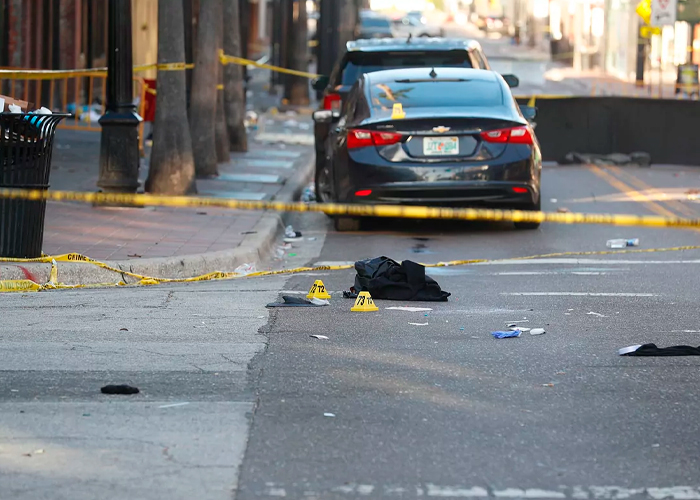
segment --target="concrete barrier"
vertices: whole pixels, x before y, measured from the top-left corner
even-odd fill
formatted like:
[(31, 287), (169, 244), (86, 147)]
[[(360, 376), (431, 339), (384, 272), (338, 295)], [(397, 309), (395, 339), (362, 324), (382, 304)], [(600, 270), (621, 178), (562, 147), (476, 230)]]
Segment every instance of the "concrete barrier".
[[(569, 98), (536, 98), (535, 105), (538, 109), (536, 133), (541, 144), (543, 157), (547, 161), (560, 161), (570, 152), (601, 154), (643, 152), (649, 153), (653, 163), (688, 165), (700, 165), (700, 152), (697, 145), (700, 132), (700, 101), (619, 97), (573, 97)], [(518, 98), (519, 104), (528, 104), (529, 98)]]

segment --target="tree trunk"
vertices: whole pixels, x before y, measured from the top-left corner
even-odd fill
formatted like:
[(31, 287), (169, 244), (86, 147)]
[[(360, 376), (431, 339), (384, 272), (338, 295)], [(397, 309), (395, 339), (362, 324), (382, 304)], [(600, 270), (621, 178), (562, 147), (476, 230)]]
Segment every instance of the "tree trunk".
[[(224, 80), (223, 73), (223, 67), (218, 60), (219, 50), (223, 49), (223, 4), (221, 4), (220, 16), (216, 25), (217, 29), (217, 92), (215, 133), (217, 161), (221, 163), (230, 161), (230, 142), (226, 125), (226, 118), (224, 104), (224, 95), (223, 84)], [(220, 2), (227, 0), (216, 0)]]
[(197, 178), (218, 176), (215, 134), (218, 72), (217, 33), (217, 25), (221, 18), (221, 0), (200, 0), (199, 22), (197, 32), (197, 49), (193, 74), (190, 107), (190, 130)]
[[(158, 70), (157, 85), (156, 112), (153, 135), (153, 145), (149, 173), (145, 188), (147, 192), (157, 194), (178, 195), (196, 193), (194, 162), (192, 152), (192, 143), (187, 119), (185, 71)], [(158, 64), (182, 63), (185, 57), (183, 9), (182, 3), (169, 0), (159, 0), (158, 9)]]
[[(247, 151), (247, 135), (244, 123), (245, 115), (245, 99), (242, 67), (237, 64), (229, 64), (224, 67), (224, 104), (231, 151), (243, 152)], [(224, 0), (224, 39), (223, 43), (225, 55), (240, 57), (241, 53), (241, 41), (239, 13), (239, 3), (235, 0)]]
[[(289, 40), (291, 51), (290, 63), (291, 69), (307, 72), (308, 68), (307, 12), (305, 0), (294, 0), (292, 19), (291, 40)], [(309, 83), (308, 78), (289, 75), (285, 80), (285, 97), (291, 105), (305, 106), (309, 104)]]

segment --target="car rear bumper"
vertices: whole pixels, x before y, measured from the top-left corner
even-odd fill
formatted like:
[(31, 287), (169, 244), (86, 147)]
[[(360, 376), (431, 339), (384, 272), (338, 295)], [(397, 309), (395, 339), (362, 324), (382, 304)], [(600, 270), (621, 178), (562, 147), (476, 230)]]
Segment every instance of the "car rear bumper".
[[(354, 203), (375, 204), (426, 205), (454, 206), (527, 208), (536, 204), (539, 199), (539, 186), (525, 182), (518, 182), (478, 181), (480, 182), (410, 183), (395, 183), (370, 186), (359, 186), (351, 195), (347, 201)], [(359, 196), (354, 193), (363, 192), (372, 191), (369, 195)]]
[[(535, 205), (539, 201), (541, 164), (536, 159), (532, 148), (509, 148), (503, 156), (510, 156), (505, 162), (503, 157), (480, 164), (465, 162), (427, 164), (397, 164), (378, 159), (379, 164), (360, 163), (348, 157), (346, 162), (335, 163), (336, 199), (342, 202), (359, 203), (422, 205), (526, 207)], [(367, 160), (375, 157), (368, 155)]]

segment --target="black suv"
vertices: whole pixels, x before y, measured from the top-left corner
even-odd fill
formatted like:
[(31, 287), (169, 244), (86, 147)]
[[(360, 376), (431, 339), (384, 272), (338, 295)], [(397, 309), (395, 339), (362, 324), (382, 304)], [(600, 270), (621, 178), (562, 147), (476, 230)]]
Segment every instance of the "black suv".
[(363, 74), (390, 69), (418, 67), (458, 67), (490, 70), (490, 67), (479, 43), (473, 40), (441, 38), (403, 38), (399, 39), (367, 39), (348, 42), (346, 46), (346, 52), (336, 65), (330, 76), (320, 76), (312, 82), (314, 89), (323, 93), (322, 106), (314, 115), (314, 131), (315, 137), (317, 196), (320, 201), (325, 201), (323, 192), (319, 190), (318, 181), (319, 175), (324, 167), (327, 154), (326, 142), (330, 131), (339, 118), (343, 100), (354, 84)]

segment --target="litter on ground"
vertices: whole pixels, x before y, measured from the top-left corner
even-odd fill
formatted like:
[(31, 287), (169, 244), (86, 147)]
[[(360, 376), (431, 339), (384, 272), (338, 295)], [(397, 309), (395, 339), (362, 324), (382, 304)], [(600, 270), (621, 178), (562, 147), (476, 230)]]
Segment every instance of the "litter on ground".
[(512, 331), (498, 331), (492, 332), (492, 335), (497, 339), (512, 338), (516, 338), (521, 336), (521, 331), (519, 330), (516, 330)]
[(417, 312), (432, 311), (432, 309), (430, 308), (408, 307), (403, 306), (399, 307), (388, 307), (384, 309), (391, 310), (397, 310), (409, 312)]

